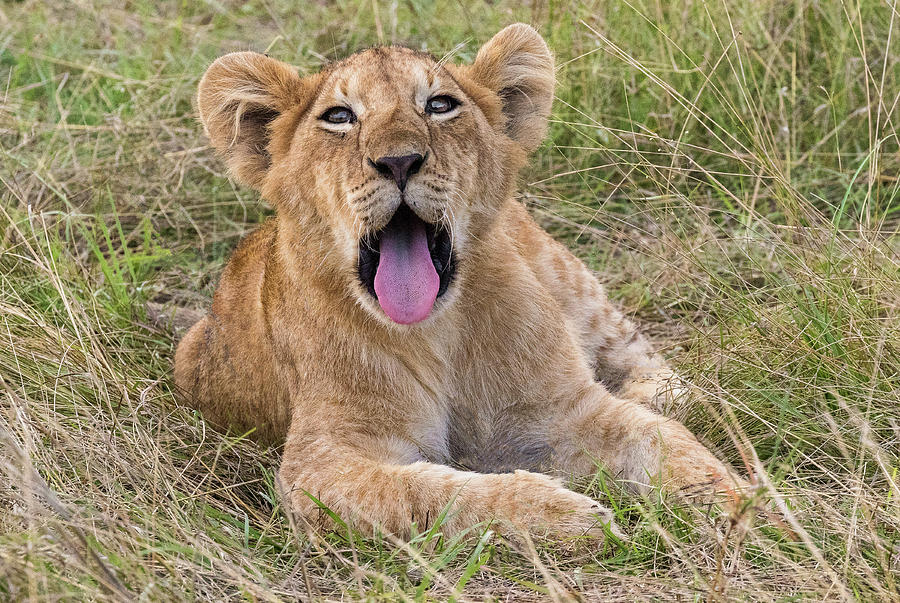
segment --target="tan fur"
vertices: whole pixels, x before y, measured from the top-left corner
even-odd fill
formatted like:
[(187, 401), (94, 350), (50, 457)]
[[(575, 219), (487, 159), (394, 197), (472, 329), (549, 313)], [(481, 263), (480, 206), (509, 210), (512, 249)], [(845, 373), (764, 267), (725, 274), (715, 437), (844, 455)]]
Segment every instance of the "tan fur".
[[(650, 410), (673, 375), (626, 318), (609, 303), (600, 284), (580, 261), (546, 234), (512, 196), (516, 174), (545, 133), (554, 86), (553, 61), (546, 44), (532, 28), (520, 24), (507, 27), (484, 46), (471, 66), (440, 65), (430, 57), (404, 48), (371, 48), (304, 79), (283, 63), (252, 53), (230, 54), (214, 62), (201, 81), (197, 105), (210, 140), (239, 180), (258, 189), (278, 212), (239, 246), (225, 270), (210, 314), (195, 325), (179, 345), (175, 363), (175, 382), (187, 401), (214, 423), (240, 432), (254, 428), (263, 440), (286, 443), (279, 475), (295, 512), (315, 524), (323, 518), (312, 496), (357, 526), (407, 535), (414, 521), (421, 531), (450, 505), (450, 531), (488, 520), (558, 536), (585, 534), (600, 537), (611, 514), (591, 499), (564, 488), (553, 475), (592, 475), (598, 463), (639, 489), (657, 480), (669, 491), (698, 486), (732, 494), (746, 485), (679, 424)], [(399, 188), (368, 165), (366, 159), (414, 152), (429, 155), (421, 171), (410, 178), (405, 199), (421, 218), (449, 226), (459, 262), (456, 279), (425, 321), (405, 327), (391, 322), (356, 277), (359, 237), (384, 227), (401, 201)], [(423, 113), (423, 98), (449, 93), (464, 101), (456, 118), (441, 121)], [(344, 131), (329, 131), (317, 117), (336, 104), (351, 107), (360, 118)]]

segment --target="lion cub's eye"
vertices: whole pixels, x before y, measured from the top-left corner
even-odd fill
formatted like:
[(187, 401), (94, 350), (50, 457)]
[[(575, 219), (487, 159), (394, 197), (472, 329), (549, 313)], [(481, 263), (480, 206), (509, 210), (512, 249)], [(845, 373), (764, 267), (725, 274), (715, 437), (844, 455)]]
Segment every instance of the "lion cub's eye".
[(352, 110), (346, 107), (338, 106), (328, 109), (318, 118), (332, 124), (354, 123), (357, 119), (356, 116)]
[(445, 95), (440, 95), (428, 99), (425, 106), (425, 112), (429, 114), (440, 114), (450, 112), (460, 104), (455, 98)]

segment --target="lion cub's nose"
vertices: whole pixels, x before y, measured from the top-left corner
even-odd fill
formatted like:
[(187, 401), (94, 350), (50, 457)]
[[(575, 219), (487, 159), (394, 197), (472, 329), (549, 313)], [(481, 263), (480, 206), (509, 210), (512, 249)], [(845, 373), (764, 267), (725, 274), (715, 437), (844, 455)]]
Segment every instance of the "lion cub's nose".
[(380, 173), (385, 176), (393, 178), (400, 190), (404, 190), (407, 183), (408, 178), (419, 171), (425, 160), (424, 156), (416, 153), (400, 156), (385, 156), (380, 158), (375, 161), (369, 160), (370, 164)]

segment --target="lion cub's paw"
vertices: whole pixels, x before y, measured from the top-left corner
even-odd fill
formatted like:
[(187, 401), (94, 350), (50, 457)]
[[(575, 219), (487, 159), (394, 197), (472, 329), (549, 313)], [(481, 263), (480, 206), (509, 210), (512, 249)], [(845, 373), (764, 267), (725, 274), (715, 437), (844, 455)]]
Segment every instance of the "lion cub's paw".
[(558, 481), (544, 475), (520, 471), (510, 475), (516, 484), (509, 489), (502, 513), (514, 527), (526, 530), (536, 537), (567, 541), (588, 541), (601, 542), (610, 534), (621, 540), (628, 539), (615, 523), (611, 510), (586, 496), (565, 488)]
[(745, 480), (727, 471), (711, 471), (696, 477), (676, 491), (677, 495), (684, 501), (694, 505), (705, 506), (714, 505), (729, 514), (740, 513), (746, 511), (749, 504), (753, 503), (757, 498), (759, 493), (758, 489)]

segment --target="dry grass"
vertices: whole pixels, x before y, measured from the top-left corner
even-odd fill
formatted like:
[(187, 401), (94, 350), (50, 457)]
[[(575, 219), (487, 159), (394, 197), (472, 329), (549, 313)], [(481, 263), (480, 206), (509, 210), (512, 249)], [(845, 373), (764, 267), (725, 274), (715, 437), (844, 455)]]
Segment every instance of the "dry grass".
[[(633, 1), (447, 3), (355, 1), (298, 5), (287, 1), (171, 3), (50, 0), (0, 6), (0, 74), (5, 85), (0, 117), (0, 509), (0, 597), (10, 599), (498, 599), (896, 599), (900, 598), (900, 202), (900, 48), (896, 0), (831, 2)], [(248, 47), (269, 52), (307, 71), (370, 43), (397, 40), (467, 60), (491, 33), (514, 19), (536, 22), (558, 54), (561, 81), (551, 135), (522, 184), (536, 215), (605, 277), (614, 296), (638, 318), (697, 387), (692, 399), (669, 410), (733, 463), (755, 468), (785, 517), (785, 526), (762, 519), (747, 530), (739, 520), (663, 499), (640, 499), (598, 477), (576, 486), (613, 505), (632, 542), (572, 555), (546, 543), (504, 542), (486, 530), (454, 543), (431, 531), (408, 542), (340, 533), (309, 542), (284, 515), (273, 479), (280, 452), (211, 431), (196, 414), (174, 404), (170, 374), (175, 335), (166, 322), (172, 307), (205, 308), (230, 248), (268, 212), (251, 193), (231, 185), (201, 137), (190, 100), (205, 65), (224, 51)]]

